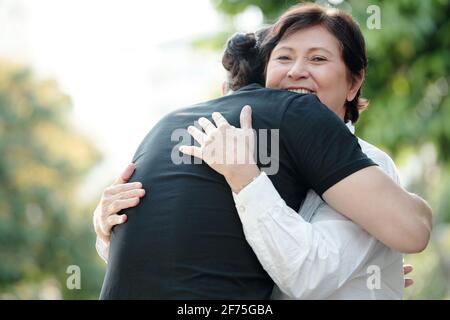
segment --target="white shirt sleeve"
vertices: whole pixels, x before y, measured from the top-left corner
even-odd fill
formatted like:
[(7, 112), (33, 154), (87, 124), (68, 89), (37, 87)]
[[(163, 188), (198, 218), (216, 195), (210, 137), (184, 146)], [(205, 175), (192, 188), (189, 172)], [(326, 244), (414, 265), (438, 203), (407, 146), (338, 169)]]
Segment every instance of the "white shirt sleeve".
[(96, 250), (98, 254), (105, 262), (106, 263), (108, 263), (109, 247), (105, 242), (98, 237), (96, 239), (96, 245), (95, 243)]
[[(330, 295), (342, 285), (365, 260), (365, 255), (370, 253), (367, 247), (372, 247), (373, 243), (361, 242), (361, 228), (323, 203), (317, 210), (321, 210), (319, 215), (324, 218), (315, 223), (308, 223), (296, 212), (284, 202), (265, 173), (262, 174), (238, 194), (234, 196), (246, 238), (263, 266), (282, 292), (295, 299), (323, 299)], [(310, 194), (309, 197), (314, 201), (319, 196)], [(354, 250), (358, 250), (358, 257), (354, 257)], [(308, 204), (308, 196), (303, 206)], [(347, 248), (354, 245), (358, 248)]]
[[(278, 286), (280, 290), (290, 297), (296, 299), (322, 299), (327, 297), (342, 286), (356, 271), (361, 269), (368, 257), (373, 254), (377, 240), (356, 224), (331, 208), (322, 201), (318, 195), (311, 191), (307, 195), (299, 214), (287, 205), (281, 197), (266, 174), (264, 172), (237, 194), (233, 195), (246, 238), (264, 268)], [(387, 159), (370, 149), (368, 157), (378, 155), (373, 160), (379, 164), (382, 169), (399, 184), (399, 180), (394, 164), (387, 155)], [(308, 223), (303, 217), (307, 219), (312, 216), (311, 211), (315, 211), (312, 223)]]

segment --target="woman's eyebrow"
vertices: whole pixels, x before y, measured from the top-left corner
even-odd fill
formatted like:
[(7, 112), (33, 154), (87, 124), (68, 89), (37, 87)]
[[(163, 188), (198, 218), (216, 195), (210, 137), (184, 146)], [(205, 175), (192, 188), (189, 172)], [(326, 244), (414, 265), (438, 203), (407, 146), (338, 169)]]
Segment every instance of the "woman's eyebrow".
[(295, 50), (291, 47), (285, 46), (281, 46), (283, 47), (276, 48), (272, 51), (275, 52), (283, 50), (293, 51)]
[(324, 51), (329, 54), (332, 55), (334, 55), (331, 51), (323, 47), (312, 47), (307, 50), (308, 53), (315, 51)]
[[(316, 51), (325, 51), (323, 52), (330, 54), (328, 55), (334, 56), (334, 54), (329, 50), (324, 47), (312, 47), (307, 49), (307, 53), (310, 53)], [(295, 51), (292, 47), (286, 46), (281, 46), (283, 47), (275, 48), (273, 51), (274, 53), (279, 51), (286, 50), (291, 52)]]

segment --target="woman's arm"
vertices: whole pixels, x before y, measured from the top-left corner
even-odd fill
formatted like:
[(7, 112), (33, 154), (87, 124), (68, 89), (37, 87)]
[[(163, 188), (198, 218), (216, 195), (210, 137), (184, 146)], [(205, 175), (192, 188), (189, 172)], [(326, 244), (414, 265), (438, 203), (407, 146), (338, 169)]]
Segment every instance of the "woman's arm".
[[(298, 214), (285, 203), (266, 175), (262, 173), (259, 177), (249, 184), (238, 194), (233, 195), (239, 215), (243, 225), (245, 236), (261, 263), (281, 290), (290, 297), (296, 299), (324, 299), (337, 290), (354, 274), (363, 268), (368, 259), (377, 253), (376, 240), (357, 225), (345, 218), (325, 204), (315, 192), (310, 189)], [(373, 149), (362, 150), (372, 159), (395, 181), (400, 182), (394, 164), (387, 155), (383, 155), (379, 150)], [(310, 224), (302, 218), (311, 216), (311, 210), (319, 219)], [(412, 280), (408, 280), (405, 286), (410, 284)]]
[(432, 228), (431, 209), (425, 201), (416, 195), (409, 193), (396, 184), (378, 167), (367, 167), (353, 174), (342, 180), (327, 190), (323, 195), (323, 199), (332, 207), (362, 227), (386, 245), (398, 251), (406, 253), (415, 253), (423, 251), (427, 246)]
[(103, 191), (101, 198), (93, 214), (93, 225), (97, 236), (96, 243), (96, 248), (97, 252), (102, 259), (107, 263), (109, 249), (110, 237), (113, 226), (126, 222), (128, 216), (117, 214), (123, 209), (133, 207), (139, 204), (140, 198), (145, 195), (145, 191), (142, 187), (142, 184), (138, 182), (131, 183), (127, 183), (131, 177), (135, 169), (135, 165), (131, 162), (127, 167), (123, 173), (116, 179), (114, 183)]
[[(322, 201), (315, 213), (321, 219), (311, 224), (307, 222), (284, 202), (265, 173), (263, 173), (239, 193), (234, 195), (236, 205), (246, 238), (265, 269), (277, 285), (285, 294), (294, 299), (325, 299), (342, 286), (353, 275), (362, 268), (368, 259), (375, 254), (377, 241), (357, 225), (333, 210)], [(308, 206), (319, 197), (312, 191), (307, 197), (303, 205)]]
[[(358, 171), (335, 184), (324, 193), (323, 197), (329, 205), (359, 225), (387, 246), (401, 252), (410, 253), (420, 252), (428, 245), (431, 229), (431, 209), (423, 199), (404, 190), (378, 168), (372, 166)], [(184, 146), (179, 149), (183, 153), (201, 158), (216, 171), (224, 176), (233, 191), (237, 193), (248, 184), (259, 174), (259, 170), (254, 162), (243, 164), (229, 164), (217, 162), (209, 156), (216, 143), (222, 142), (224, 137), (242, 141), (242, 136), (248, 136), (248, 132), (251, 128), (251, 108), (243, 107), (241, 114), (241, 129), (232, 127), (219, 113), (214, 113), (213, 118), (218, 128), (205, 118), (199, 119), (199, 124), (205, 129), (204, 133), (192, 126), (189, 131), (196, 141), (200, 143), (200, 147), (192, 146)], [(234, 143), (225, 143), (224, 152), (236, 155), (237, 149), (253, 156), (253, 144), (251, 140), (247, 145), (234, 147)]]

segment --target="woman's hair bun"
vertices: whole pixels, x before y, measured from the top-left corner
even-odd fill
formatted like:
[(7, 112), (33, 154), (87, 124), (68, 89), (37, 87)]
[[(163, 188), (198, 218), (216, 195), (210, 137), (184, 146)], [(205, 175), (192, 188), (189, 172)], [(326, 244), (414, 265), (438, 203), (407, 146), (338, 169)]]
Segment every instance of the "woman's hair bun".
[(262, 63), (259, 52), (259, 43), (254, 33), (236, 33), (228, 40), (226, 48), (222, 58), (222, 63), (225, 69), (229, 72), (228, 81), (228, 88), (234, 91), (251, 83), (264, 83), (261, 69)]
[(227, 46), (227, 50), (231, 54), (237, 56), (247, 56), (250, 54), (255, 54), (257, 49), (256, 48), (257, 40), (256, 42), (256, 37), (254, 33), (237, 33), (230, 38)]

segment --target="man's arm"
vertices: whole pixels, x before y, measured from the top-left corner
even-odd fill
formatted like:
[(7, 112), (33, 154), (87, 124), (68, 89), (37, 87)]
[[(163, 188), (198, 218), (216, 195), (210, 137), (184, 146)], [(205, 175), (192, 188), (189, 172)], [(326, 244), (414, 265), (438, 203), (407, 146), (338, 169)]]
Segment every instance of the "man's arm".
[(346, 177), (326, 190), (322, 196), (329, 205), (352, 220), (386, 245), (401, 252), (412, 253), (423, 251), (428, 243), (432, 227), (432, 210), (425, 201), (416, 195), (409, 193), (396, 184), (381, 170), (377, 167), (371, 166), (358, 171)]

